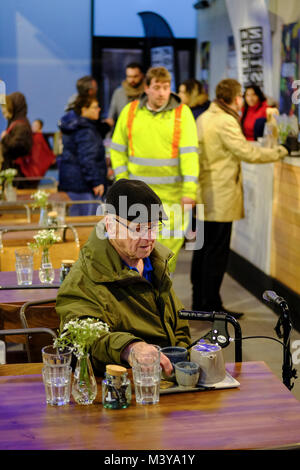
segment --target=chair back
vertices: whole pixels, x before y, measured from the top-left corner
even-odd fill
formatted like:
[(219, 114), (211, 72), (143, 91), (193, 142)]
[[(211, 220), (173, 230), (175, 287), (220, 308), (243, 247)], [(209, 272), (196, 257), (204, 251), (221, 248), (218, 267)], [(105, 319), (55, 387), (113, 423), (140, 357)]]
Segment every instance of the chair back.
[[(54, 337), (56, 337), (60, 324), (60, 320), (55, 308), (56, 302), (56, 298), (50, 298), (43, 301), (33, 301), (24, 303), (20, 310), (20, 319), (23, 329), (30, 328), (37, 328), (41, 329), (45, 328), (52, 331)], [(26, 347), (28, 362), (42, 362), (41, 348), (52, 343), (53, 339), (49, 338), (49, 331), (45, 333), (41, 331), (39, 335), (34, 335), (28, 334), (26, 337)]]

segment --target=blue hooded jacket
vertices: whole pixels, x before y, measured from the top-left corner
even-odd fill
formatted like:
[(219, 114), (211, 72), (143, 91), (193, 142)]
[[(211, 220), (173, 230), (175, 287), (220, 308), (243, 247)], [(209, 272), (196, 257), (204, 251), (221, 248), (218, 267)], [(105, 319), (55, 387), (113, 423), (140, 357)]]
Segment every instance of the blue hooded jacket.
[(69, 191), (80, 193), (85, 192), (91, 192), (92, 188), (102, 184), (106, 186), (106, 175), (107, 171), (105, 157), (105, 150), (101, 136), (97, 129), (97, 122), (77, 115), (73, 109), (63, 116), (58, 126), (62, 132), (63, 144), (63, 152), (58, 162), (59, 174), (59, 190), (68, 192)]

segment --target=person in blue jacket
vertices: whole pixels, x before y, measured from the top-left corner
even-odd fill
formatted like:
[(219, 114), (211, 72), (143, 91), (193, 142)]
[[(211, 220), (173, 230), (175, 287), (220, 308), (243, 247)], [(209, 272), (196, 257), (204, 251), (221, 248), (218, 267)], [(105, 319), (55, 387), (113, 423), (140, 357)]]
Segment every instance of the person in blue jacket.
[[(61, 119), (59, 126), (62, 133), (63, 145), (63, 151), (58, 163), (59, 173), (59, 190), (67, 193), (72, 200), (95, 200), (103, 197), (106, 189), (106, 176), (107, 172), (105, 156), (105, 150), (102, 139), (97, 126), (97, 122), (99, 118), (100, 108), (98, 102), (94, 97), (86, 96), (78, 96), (74, 104), (73, 109), (66, 113)], [(69, 215), (91, 215), (96, 214), (97, 204), (75, 204), (70, 207)]]

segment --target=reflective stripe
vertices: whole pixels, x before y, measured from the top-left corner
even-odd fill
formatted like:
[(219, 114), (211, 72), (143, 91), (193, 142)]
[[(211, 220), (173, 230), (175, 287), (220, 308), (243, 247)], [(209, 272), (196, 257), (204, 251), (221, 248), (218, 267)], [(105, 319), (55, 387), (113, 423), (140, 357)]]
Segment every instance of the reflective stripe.
[(182, 104), (175, 108), (174, 128), (173, 131), (172, 148), (172, 152), (171, 156), (172, 158), (176, 158), (178, 154), (178, 151), (181, 133), (181, 114), (183, 106), (183, 104)]
[(186, 147), (180, 147), (179, 149), (179, 153), (182, 154), (196, 152), (198, 151), (198, 148), (193, 146), (188, 146)]
[(147, 184), (173, 184), (177, 182), (181, 182), (183, 177), (179, 176), (159, 177), (145, 177), (143, 176), (130, 174), (129, 177), (131, 179), (137, 179)]
[(127, 123), (128, 135), (128, 142), (130, 150), (131, 155), (134, 155), (133, 145), (132, 132), (133, 121), (135, 116), (135, 111), (137, 107), (139, 102), (138, 100), (134, 100), (131, 104), (129, 108)]
[(115, 175), (117, 175), (124, 172), (127, 172), (128, 170), (127, 166), (123, 165), (125, 166), (122, 166), (118, 167), (113, 170)]
[(196, 176), (183, 176), (183, 182), (195, 182), (197, 183), (198, 181), (198, 177)]
[(120, 144), (113, 142), (111, 142), (110, 147), (111, 148), (117, 151), (123, 152), (127, 151), (127, 146), (125, 145)]
[(148, 166), (152, 167), (161, 166), (178, 166), (179, 162), (179, 158), (169, 159), (160, 159), (142, 158), (130, 156), (129, 158), (129, 162), (143, 166)]

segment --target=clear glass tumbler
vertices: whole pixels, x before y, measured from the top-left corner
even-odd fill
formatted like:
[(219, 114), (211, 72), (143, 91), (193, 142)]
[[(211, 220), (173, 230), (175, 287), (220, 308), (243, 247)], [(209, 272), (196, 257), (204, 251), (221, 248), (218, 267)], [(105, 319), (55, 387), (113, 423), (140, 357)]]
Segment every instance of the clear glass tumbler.
[(33, 254), (31, 249), (23, 247), (15, 251), (15, 265), (16, 269), (17, 281), (18, 285), (31, 285), (33, 276)]

